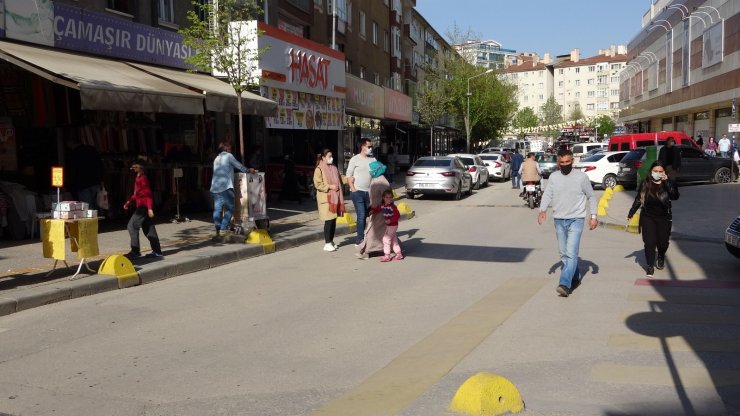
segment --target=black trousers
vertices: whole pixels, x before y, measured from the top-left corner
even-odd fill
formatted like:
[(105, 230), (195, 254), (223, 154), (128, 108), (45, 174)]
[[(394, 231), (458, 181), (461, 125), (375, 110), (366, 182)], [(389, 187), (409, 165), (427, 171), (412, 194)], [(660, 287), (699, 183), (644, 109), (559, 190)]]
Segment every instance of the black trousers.
[(160, 242), (154, 225), (152, 219), (147, 216), (147, 207), (137, 207), (129, 221), (127, 227), (130, 237), (131, 250), (136, 253), (140, 253), (139, 230), (142, 229), (147, 239), (149, 240), (152, 251), (161, 254)]
[(668, 248), (672, 224), (666, 217), (657, 217), (646, 215), (640, 215), (640, 224), (644, 247), (647, 266), (654, 266), (656, 257), (656, 248), (659, 255), (664, 256)]
[(336, 227), (336, 218), (334, 219), (325, 221), (324, 226), (324, 233), (325, 243), (332, 243), (335, 235)]

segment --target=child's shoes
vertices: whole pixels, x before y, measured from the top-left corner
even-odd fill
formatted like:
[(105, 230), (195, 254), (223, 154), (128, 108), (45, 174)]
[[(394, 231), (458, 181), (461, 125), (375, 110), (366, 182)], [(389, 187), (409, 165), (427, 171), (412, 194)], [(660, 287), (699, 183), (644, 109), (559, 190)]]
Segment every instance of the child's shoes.
[(388, 255), (383, 255), (385, 256), (381, 257), (380, 261), (383, 262), (388, 262), (392, 260)]
[(401, 254), (400, 253), (396, 255), (393, 259), (394, 260), (403, 260), (405, 257)]

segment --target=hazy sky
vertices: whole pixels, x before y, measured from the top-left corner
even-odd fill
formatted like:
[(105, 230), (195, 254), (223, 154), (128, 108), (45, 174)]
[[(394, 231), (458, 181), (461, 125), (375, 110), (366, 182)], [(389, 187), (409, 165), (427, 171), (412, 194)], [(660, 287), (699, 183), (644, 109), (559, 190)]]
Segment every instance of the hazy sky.
[(503, 48), (524, 52), (537, 52), (541, 58), (546, 51), (553, 56), (569, 53), (572, 48), (580, 48), (582, 58), (595, 55), (600, 48), (604, 49), (613, 44), (627, 44), (641, 30), (641, 17), (650, 8), (651, 0), (442, 0), (417, 0), (416, 10), (447, 40), (447, 32), (455, 23), (465, 33), (469, 28), (483, 40), (493, 39), (502, 44)]

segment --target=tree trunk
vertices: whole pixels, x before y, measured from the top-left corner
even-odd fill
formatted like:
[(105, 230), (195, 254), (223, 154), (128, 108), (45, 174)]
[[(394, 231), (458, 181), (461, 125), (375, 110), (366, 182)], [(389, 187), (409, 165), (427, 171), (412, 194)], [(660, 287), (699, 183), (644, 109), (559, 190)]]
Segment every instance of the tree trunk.
[(241, 98), (241, 92), (237, 92), (237, 102), (238, 118), (239, 136), (239, 140), (240, 160), (243, 165), (246, 161), (245, 158), (245, 150), (243, 128), (242, 103)]

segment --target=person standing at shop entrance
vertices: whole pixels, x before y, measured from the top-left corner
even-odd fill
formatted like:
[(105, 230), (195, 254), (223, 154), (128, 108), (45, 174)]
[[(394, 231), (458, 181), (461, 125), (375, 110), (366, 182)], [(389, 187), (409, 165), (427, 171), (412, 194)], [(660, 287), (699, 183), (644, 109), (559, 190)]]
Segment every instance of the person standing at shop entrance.
[(357, 228), (356, 245), (360, 245), (364, 239), (365, 227), (369, 204), (369, 190), (371, 181), (370, 164), (377, 160), (373, 157), (372, 140), (365, 138), (357, 142), (360, 148), (359, 153), (355, 155), (350, 159), (346, 173), (351, 193), (351, 198), (355, 209), (357, 220)]
[(213, 219), (216, 232), (215, 239), (219, 239), (230, 231), (230, 225), (235, 203), (235, 194), (233, 182), (234, 168), (243, 173), (247, 172), (254, 173), (254, 169), (248, 168), (240, 163), (231, 153), (232, 147), (231, 142), (225, 141), (220, 143), (219, 148), (220, 153), (215, 157), (213, 165), (213, 175), (210, 191), (213, 197), (214, 205)]

